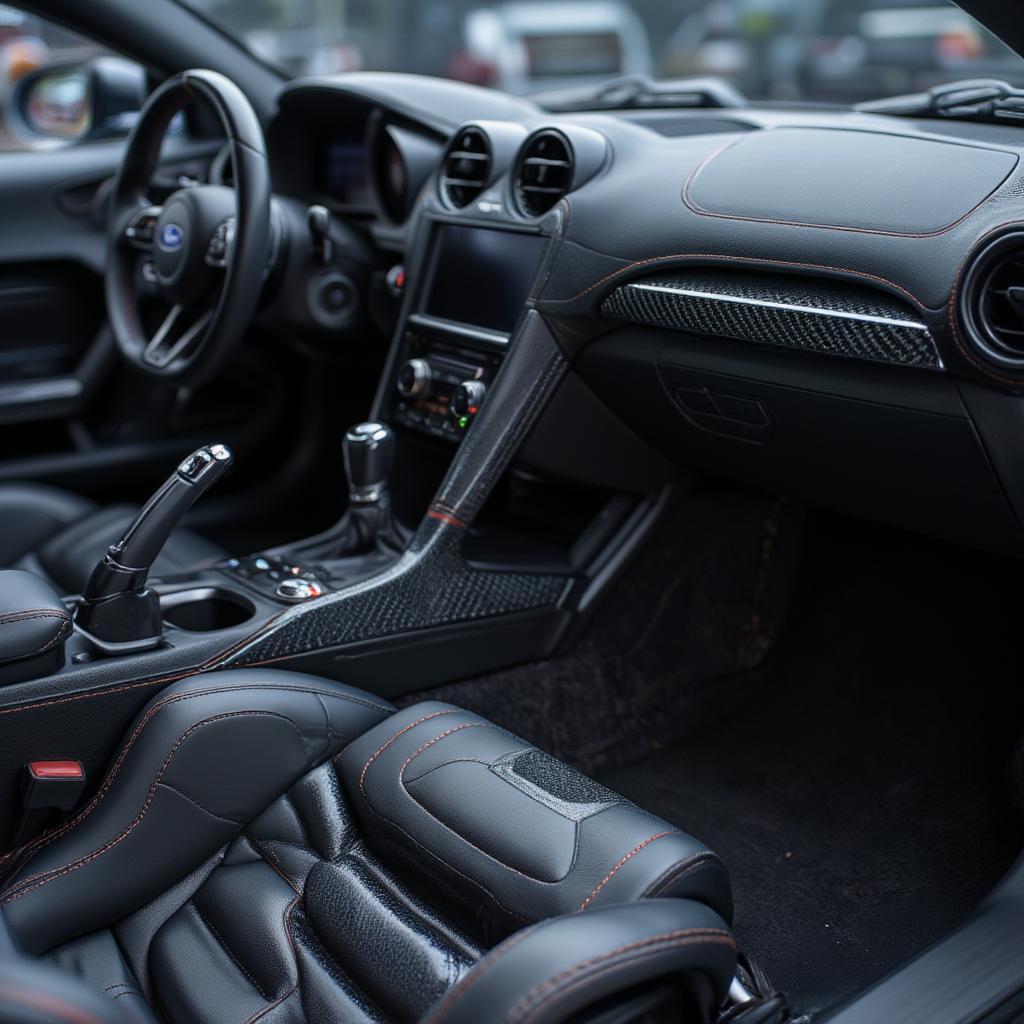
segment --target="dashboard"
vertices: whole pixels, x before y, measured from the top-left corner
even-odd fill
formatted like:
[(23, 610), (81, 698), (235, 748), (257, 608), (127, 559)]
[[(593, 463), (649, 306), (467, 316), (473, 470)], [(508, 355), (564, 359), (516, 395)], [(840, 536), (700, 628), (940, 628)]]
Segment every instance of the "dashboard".
[[(439, 443), (458, 443), (495, 382), (527, 309), (541, 316), (569, 364), (573, 400), (551, 402), (547, 435), (568, 417), (611, 415), (622, 427), (621, 440), (603, 461), (630, 461), (630, 438), (677, 467), (823, 503), (971, 545), (1024, 555), (1024, 168), (1024, 130), (1003, 126), (894, 118), (855, 112), (738, 108), (550, 114), (521, 99), (463, 85), (402, 75), (357, 74), (292, 83), (284, 92), (268, 138), (277, 194), (326, 206), (377, 253), (397, 301), (390, 349), (374, 412)], [(528, 441), (520, 458), (535, 470), (601, 485), (602, 451), (567, 458)]]

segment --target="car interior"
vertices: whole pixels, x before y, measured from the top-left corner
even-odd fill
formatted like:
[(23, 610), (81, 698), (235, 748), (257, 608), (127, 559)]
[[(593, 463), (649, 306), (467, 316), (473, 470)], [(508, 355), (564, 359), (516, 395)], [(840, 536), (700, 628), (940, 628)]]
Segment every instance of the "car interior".
[[(199, 8), (174, 0), (42, 0), (18, 6), (103, 46), (104, 57), (29, 70), (6, 99), (9, 131), (89, 126), (72, 146), (36, 142), (0, 155), (0, 1014), (2, 1024), (299, 1024), (380, 1022), (585, 1024), (1000, 1023), (1024, 1020), (1024, 691), (1017, 677), (1024, 496), (1024, 90), (995, 77), (962, 79), (856, 104), (751, 101), (725, 78), (633, 75), (528, 94), (390, 69), (285, 76)], [(1024, 40), (1010, 4), (963, 0), (962, 9), (1002, 40), (1001, 67)]]

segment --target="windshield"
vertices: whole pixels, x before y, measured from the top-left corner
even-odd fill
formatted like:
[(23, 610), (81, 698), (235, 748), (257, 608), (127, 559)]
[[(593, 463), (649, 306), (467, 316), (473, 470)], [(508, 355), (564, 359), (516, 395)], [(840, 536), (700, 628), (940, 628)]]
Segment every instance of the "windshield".
[(613, 77), (641, 73), (660, 78), (715, 74), (733, 82), (749, 99), (849, 103), (908, 93), (963, 78), (1000, 78), (1024, 87), (1024, 62), (948, 0), (572, 0), (537, 0), (483, 5), (467, 0), (186, 0), (260, 56), (294, 76), (363, 69), (401, 71), (440, 76), (523, 94), (571, 86), (595, 86)]

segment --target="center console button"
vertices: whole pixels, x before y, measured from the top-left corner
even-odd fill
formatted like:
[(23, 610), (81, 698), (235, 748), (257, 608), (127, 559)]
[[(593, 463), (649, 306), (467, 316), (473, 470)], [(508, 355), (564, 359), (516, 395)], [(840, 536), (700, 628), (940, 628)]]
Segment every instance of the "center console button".
[(430, 364), (426, 360), (413, 358), (404, 363), (398, 374), (397, 387), (399, 394), (406, 398), (423, 398), (428, 394), (432, 379), (432, 370)]
[(276, 588), (275, 592), (278, 597), (289, 602), (299, 602), (318, 597), (324, 592), (322, 585), (314, 580), (293, 577), (282, 580)]

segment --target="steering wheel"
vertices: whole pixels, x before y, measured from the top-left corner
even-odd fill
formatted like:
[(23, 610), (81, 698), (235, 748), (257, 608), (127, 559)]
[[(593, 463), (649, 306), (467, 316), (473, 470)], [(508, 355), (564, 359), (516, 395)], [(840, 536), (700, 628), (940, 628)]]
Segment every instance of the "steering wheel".
[[(241, 339), (255, 311), (268, 262), (271, 243), (271, 180), (264, 138), (257, 115), (240, 89), (224, 75), (208, 70), (188, 70), (168, 79), (150, 95), (134, 128), (111, 195), (105, 289), (110, 327), (122, 355), (139, 370), (179, 386), (194, 385), (216, 373)], [(218, 185), (199, 185), (175, 190), (160, 207), (150, 204), (145, 195), (158, 161), (164, 136), (173, 117), (195, 99), (205, 98), (221, 120), (233, 163), (234, 189)], [(140, 316), (138, 278), (141, 251), (148, 258), (142, 269), (157, 295), (172, 305), (169, 313), (150, 338)]]

